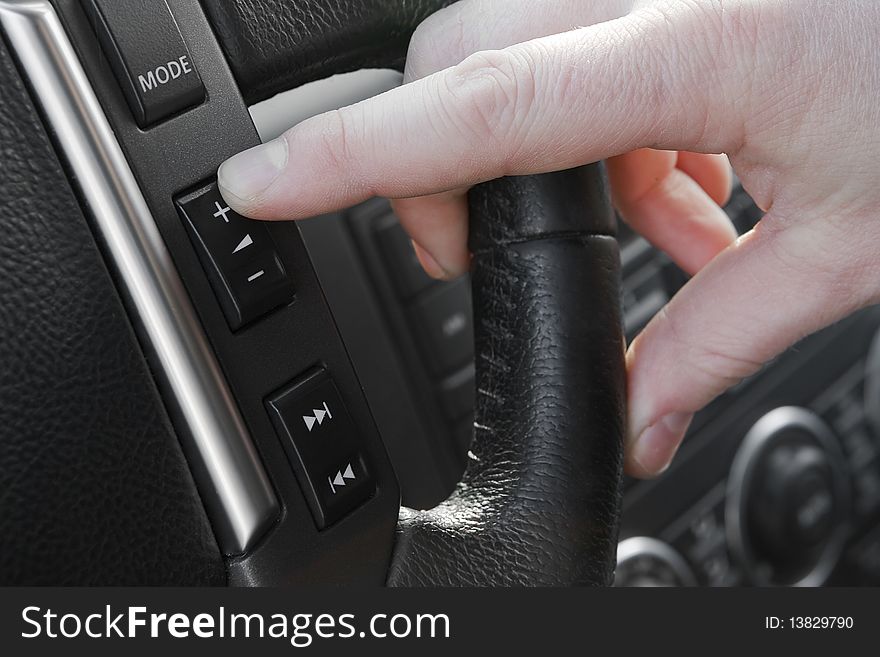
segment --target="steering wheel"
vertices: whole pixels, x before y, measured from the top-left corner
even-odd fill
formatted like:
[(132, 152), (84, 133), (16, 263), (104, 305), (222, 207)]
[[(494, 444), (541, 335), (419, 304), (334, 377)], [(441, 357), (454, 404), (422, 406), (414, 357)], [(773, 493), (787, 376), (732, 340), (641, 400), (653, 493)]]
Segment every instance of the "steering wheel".
[[(401, 510), (386, 582), (391, 585), (609, 585), (613, 579), (620, 500), (625, 393), (624, 348), (619, 307), (619, 260), (614, 217), (601, 163), (559, 173), (502, 179), (476, 187), (470, 194), (470, 240), (475, 321), (476, 385), (475, 428), (466, 470), (452, 497), (430, 511)], [(306, 82), (361, 68), (401, 68), (410, 36), (419, 23), (449, 0), (200, 0), (245, 101), (253, 103)], [(96, 287), (94, 307), (73, 309), (63, 328), (75, 336), (84, 336), (82, 324), (90, 325), (95, 344), (63, 354), (54, 367), (83, 373), (82, 399), (107, 399), (108, 388), (123, 396), (132, 380), (150, 377), (140, 358), (119, 358), (110, 371), (97, 366), (111, 353), (128, 354), (130, 334), (111, 334), (98, 319), (118, 316), (118, 309)], [(16, 372), (0, 371), (0, 410), (8, 421), (0, 434), (0, 468), (12, 473), (3, 489), (13, 493), (34, 464), (16, 432), (28, 422), (41, 422), (51, 434), (53, 420), (30, 410), (39, 407), (39, 396), (9, 385)], [(64, 281), (39, 271), (42, 288), (6, 275), (14, 263), (5, 259), (0, 291), (4, 299), (20, 300), (21, 316), (0, 315), (0, 328), (10, 350), (19, 344), (35, 353), (34, 367), (42, 368), (56, 356), (20, 330), (16, 322), (32, 320), (47, 311), (34, 300)], [(38, 159), (47, 145), (27, 135), (40, 129), (33, 116), (4, 118), (3, 133), (25, 155), (14, 163), (25, 173), (44, 163), (44, 174), (60, 181), (61, 170), (49, 157)], [(47, 203), (62, 193), (60, 187), (39, 199), (34, 188), (9, 187), (32, 216), (15, 215), (9, 201), (0, 205), (0, 225), (20, 227), (39, 224)], [(145, 570), (164, 547), (132, 519), (129, 540)], [(2, 530), (30, 528), (11, 539), (16, 550), (47, 535), (3, 511)], [(145, 442), (168, 427), (150, 413), (147, 400), (123, 421), (143, 424)], [(206, 524), (178, 512), (163, 521), (179, 524), (195, 535), (189, 548), (197, 553)], [(85, 436), (99, 408), (66, 409)], [(28, 104), (21, 83), (3, 80), (4, 102)], [(66, 242), (55, 245), (60, 253), (87, 239), (70, 226), (62, 228)], [(52, 530), (99, 542), (59, 517)], [(71, 269), (95, 250), (91, 243), (67, 260)], [(47, 245), (22, 241), (22, 252), (44, 250)], [(95, 270), (95, 286), (106, 285), (106, 272)], [(106, 481), (112, 487), (122, 474), (108, 472)], [(15, 73), (4, 58), (3, 76)], [(168, 470), (178, 470), (163, 461), (156, 468)]]
[[(614, 220), (601, 167), (595, 164), (575, 171), (501, 180), (480, 186), (470, 194), (470, 247), (474, 255), (472, 276), (477, 370), (474, 439), (463, 480), (449, 500), (429, 512), (402, 511), (388, 584), (499, 585), (609, 584), (615, 559), (623, 423), (624, 375)], [(365, 67), (402, 67), (410, 35), (421, 19), (450, 2), (383, 0), (202, 0), (246, 99), (252, 102), (312, 80)]]

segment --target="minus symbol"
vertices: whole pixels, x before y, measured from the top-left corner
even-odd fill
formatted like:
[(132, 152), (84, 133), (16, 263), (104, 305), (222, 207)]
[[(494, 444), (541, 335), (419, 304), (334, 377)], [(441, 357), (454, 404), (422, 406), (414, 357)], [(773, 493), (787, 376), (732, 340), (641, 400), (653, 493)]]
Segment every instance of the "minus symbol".
[(261, 270), (248, 277), (248, 282), (252, 282), (265, 274), (265, 270)]

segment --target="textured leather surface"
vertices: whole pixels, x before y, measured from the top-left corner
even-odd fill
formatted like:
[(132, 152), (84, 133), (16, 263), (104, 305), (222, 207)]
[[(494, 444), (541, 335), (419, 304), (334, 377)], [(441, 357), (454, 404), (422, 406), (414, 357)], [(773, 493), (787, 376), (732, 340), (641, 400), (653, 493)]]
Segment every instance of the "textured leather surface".
[[(447, 502), (428, 512), (402, 511), (388, 583), (392, 585), (602, 585), (610, 583), (615, 559), (621, 470), (625, 377), (619, 309), (619, 262), (605, 182), (599, 165), (557, 174), (506, 179), (481, 186), (471, 194), (471, 244), (476, 252), (473, 275), (477, 367), (476, 429), (471, 458), (462, 483)], [(410, 33), (424, 16), (448, 2), (421, 0), (202, 0), (246, 99), (253, 102), (302, 83), (361, 67), (400, 67)]]
[(4, 584), (137, 584), (214, 585), (226, 582), (224, 564), (182, 454), (124, 310), (76, 200), (5, 47), (0, 40), (0, 143), (2, 147), (0, 201), (0, 582)]
[(365, 68), (402, 68), (411, 34), (421, 21), (454, 0), (202, 0), (202, 4), (212, 24), (247, 103), (254, 103), (280, 92), (329, 75)]
[[(474, 440), (464, 478), (449, 500), (429, 512), (402, 510), (389, 581), (391, 585), (605, 585), (611, 583), (617, 539), (625, 383), (619, 309), (619, 256), (615, 238), (594, 233), (609, 230), (610, 212), (601, 195), (583, 199), (583, 194), (602, 182), (599, 169), (595, 166), (556, 174), (494, 181), (471, 192), (472, 247), (476, 247), (472, 274), (475, 321), (477, 391)], [(569, 228), (539, 236), (540, 225)], [(572, 211), (567, 217), (547, 218), (564, 205)], [(560, 193), (574, 202), (560, 204)]]

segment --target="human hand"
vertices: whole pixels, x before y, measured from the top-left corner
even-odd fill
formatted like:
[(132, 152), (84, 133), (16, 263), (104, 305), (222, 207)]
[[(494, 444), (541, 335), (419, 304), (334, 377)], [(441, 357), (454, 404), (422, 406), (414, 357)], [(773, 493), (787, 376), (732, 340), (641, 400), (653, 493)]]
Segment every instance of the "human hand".
[[(436, 276), (453, 277), (468, 269), (466, 188), (495, 177), (553, 171), (607, 158), (615, 203), (627, 222), (694, 276), (642, 332), (628, 350), (629, 390), (627, 470), (638, 477), (656, 474), (668, 465), (694, 412), (800, 338), (879, 299), (880, 190), (872, 168), (880, 151), (880, 60), (874, 38), (880, 23), (880, 5), (870, 0), (830, 3), (820, 0), (612, 0), (540, 2), (533, 0), (465, 0), (431, 17), (413, 37), (405, 78), (410, 84), (354, 106), (308, 119), (273, 141), (232, 158), (218, 172), (221, 189), (230, 206), (245, 215), (268, 219), (298, 219), (351, 205), (376, 195), (391, 197), (426, 269)], [(726, 200), (730, 182), (726, 160), (718, 153), (726, 153), (745, 188), (767, 214), (753, 231), (738, 240), (720, 205)]]

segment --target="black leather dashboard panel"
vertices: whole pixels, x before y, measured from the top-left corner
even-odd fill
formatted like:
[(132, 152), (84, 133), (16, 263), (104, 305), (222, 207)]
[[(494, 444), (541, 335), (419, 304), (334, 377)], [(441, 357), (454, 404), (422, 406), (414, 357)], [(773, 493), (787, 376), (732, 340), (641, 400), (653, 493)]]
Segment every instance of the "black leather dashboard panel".
[(121, 301), (59, 161), (4, 43), (0, 41), (0, 141), (3, 151), (0, 172), (0, 584), (107, 585), (148, 584), (219, 585), (225, 582), (224, 564), (179, 445)]

